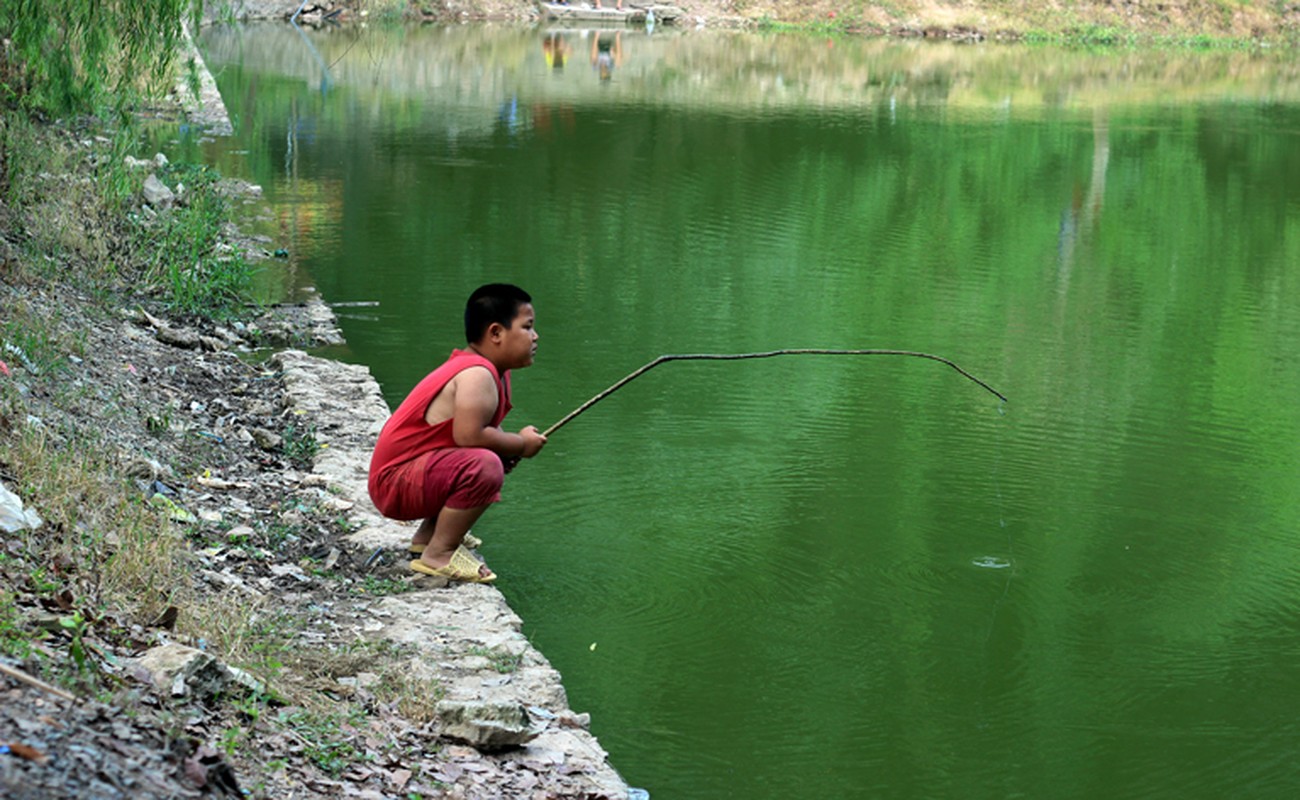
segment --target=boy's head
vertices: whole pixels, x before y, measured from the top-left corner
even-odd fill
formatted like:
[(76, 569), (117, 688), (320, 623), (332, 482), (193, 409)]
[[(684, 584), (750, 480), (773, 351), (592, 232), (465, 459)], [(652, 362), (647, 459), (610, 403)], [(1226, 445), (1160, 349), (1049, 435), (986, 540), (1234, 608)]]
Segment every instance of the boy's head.
[(466, 304), (465, 323), (467, 341), (471, 348), (488, 358), (501, 370), (521, 368), (532, 364), (536, 349), (535, 315), (529, 295), (517, 286), (506, 284), (488, 284), (474, 291)]
[(494, 321), (507, 329), (511, 327), (521, 305), (531, 303), (531, 297), (522, 289), (511, 284), (498, 283), (481, 286), (472, 293), (467, 303), (464, 317), (466, 338), (467, 343), (472, 344), (479, 342), (487, 333), (488, 329)]

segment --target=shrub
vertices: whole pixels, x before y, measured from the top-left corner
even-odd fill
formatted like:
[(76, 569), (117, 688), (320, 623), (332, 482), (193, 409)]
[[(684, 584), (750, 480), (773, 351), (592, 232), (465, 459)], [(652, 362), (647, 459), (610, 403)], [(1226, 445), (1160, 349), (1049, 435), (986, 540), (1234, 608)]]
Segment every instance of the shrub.
[(8, 46), (0, 54), (0, 100), (55, 115), (92, 112), (109, 103), (119, 108), (133, 100), (139, 90), (169, 78), (172, 59), (183, 33), (182, 22), (185, 14), (198, 8), (194, 0), (10, 0), (0, 4), (0, 38), (8, 39)]

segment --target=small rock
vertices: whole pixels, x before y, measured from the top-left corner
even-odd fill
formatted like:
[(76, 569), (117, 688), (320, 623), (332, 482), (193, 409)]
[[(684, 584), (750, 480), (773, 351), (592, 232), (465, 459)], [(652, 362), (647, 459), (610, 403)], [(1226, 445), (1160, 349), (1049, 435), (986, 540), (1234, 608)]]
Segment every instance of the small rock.
[(280, 435), (263, 428), (251, 428), (249, 431), (254, 441), (258, 447), (265, 451), (276, 451), (282, 448), (283, 443), (283, 439)]
[(232, 675), (225, 665), (207, 653), (181, 644), (173, 643), (151, 649), (133, 662), (148, 673), (154, 685), (176, 696), (193, 696), (205, 699), (218, 695), (227, 689), (233, 680)]
[(139, 457), (133, 459), (123, 467), (124, 473), (129, 477), (138, 478), (152, 482), (164, 474), (164, 468), (156, 459)]
[(305, 583), (311, 580), (299, 566), (291, 564), (274, 564), (269, 566), (269, 570), (277, 577), (289, 576), (301, 582)]
[(327, 496), (320, 501), (320, 507), (325, 510), (333, 512), (339, 512), (351, 510), (355, 505), (355, 503), (337, 497)]
[(231, 528), (227, 532), (227, 538), (232, 541), (238, 541), (252, 537), (256, 533), (252, 527), (245, 525), (239, 525)]
[(156, 174), (151, 174), (144, 182), (142, 192), (145, 202), (156, 209), (166, 209), (174, 205), (176, 198), (173, 192), (169, 189), (158, 178)]
[(468, 744), (481, 751), (488, 752), (518, 747), (537, 737), (541, 731), (533, 726), (527, 710), (523, 705), (516, 703), (507, 703), (441, 701), (436, 708), (442, 724), (442, 736)]
[[(215, 327), (214, 332), (215, 336), (223, 340), (229, 345), (237, 345), (243, 342), (242, 338), (231, 331), (223, 327)], [(242, 387), (246, 392), (246, 383)], [(244, 392), (240, 391), (235, 394), (241, 394)]]
[(186, 349), (198, 349), (201, 344), (201, 336), (196, 332), (189, 329), (180, 329), (167, 326), (157, 328), (156, 337), (162, 343)]
[(565, 727), (583, 729), (589, 729), (591, 718), (589, 713), (575, 713), (570, 711), (561, 714), (558, 719), (559, 724)]

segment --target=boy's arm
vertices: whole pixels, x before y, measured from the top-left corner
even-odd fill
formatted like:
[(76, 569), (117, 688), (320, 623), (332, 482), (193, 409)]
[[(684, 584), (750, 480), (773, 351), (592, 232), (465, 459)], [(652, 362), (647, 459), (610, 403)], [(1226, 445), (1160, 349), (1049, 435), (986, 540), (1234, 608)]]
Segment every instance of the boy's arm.
[(532, 426), (527, 426), (518, 433), (510, 433), (490, 424), (498, 404), (498, 392), (496, 382), (486, 367), (471, 367), (461, 372), (453, 379), (456, 384), (454, 392), (453, 438), (458, 446), (488, 448), (505, 458), (518, 457), (531, 457), (541, 450), (547, 440)]

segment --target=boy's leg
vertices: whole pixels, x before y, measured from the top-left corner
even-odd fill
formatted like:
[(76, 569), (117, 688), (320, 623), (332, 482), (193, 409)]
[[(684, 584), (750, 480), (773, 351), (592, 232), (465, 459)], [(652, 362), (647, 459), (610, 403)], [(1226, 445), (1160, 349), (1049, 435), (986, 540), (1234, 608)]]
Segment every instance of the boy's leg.
[(411, 546), (414, 553), (416, 546), (426, 547), (433, 537), (436, 527), (437, 519), (437, 515), (424, 519), (418, 527), (412, 537)]
[(415, 547), (425, 547), (432, 538), (436, 525), (436, 517), (424, 519), (413, 535), (411, 543), (413, 553)]
[[(428, 567), (437, 568), (446, 566), (472, 526), (489, 506), (499, 499), (504, 477), (504, 466), (499, 456), (489, 450), (478, 448), (456, 448), (438, 452), (428, 460), (425, 473), (426, 507), (433, 516), (425, 519), (413, 537), (412, 544), (426, 543), (420, 561)], [(486, 578), (492, 573), (485, 567), (480, 567), (480, 574)]]
[[(442, 508), (435, 520), (426, 520), (421, 526), (421, 532), (432, 521), (433, 533), (419, 560), (430, 568), (439, 568), (447, 566), (453, 553), (463, 540), (465, 535), (489, 506), (486, 505), (467, 509)], [(480, 575), (486, 577), (491, 573), (484, 564), (480, 569)]]

